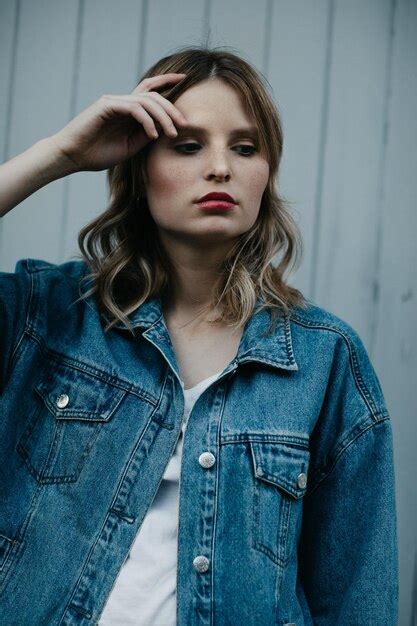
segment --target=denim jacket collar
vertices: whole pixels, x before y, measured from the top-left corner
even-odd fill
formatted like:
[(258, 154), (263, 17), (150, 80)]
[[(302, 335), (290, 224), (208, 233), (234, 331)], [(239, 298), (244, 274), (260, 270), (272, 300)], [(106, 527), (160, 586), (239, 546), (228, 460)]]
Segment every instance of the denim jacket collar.
[[(255, 311), (245, 325), (234, 363), (238, 364), (248, 361), (256, 361), (288, 370), (299, 370), (298, 365), (294, 356), (289, 315), (285, 312), (279, 317), (274, 331), (270, 333), (267, 332), (271, 317), (269, 309), (256, 310), (258, 306), (263, 301), (258, 296)], [(169, 335), (163, 316), (160, 296), (156, 296), (149, 299), (136, 309), (128, 318), (134, 328), (141, 327), (146, 338), (155, 340), (171, 346)], [(113, 327), (120, 329), (127, 329), (123, 322), (119, 321)]]

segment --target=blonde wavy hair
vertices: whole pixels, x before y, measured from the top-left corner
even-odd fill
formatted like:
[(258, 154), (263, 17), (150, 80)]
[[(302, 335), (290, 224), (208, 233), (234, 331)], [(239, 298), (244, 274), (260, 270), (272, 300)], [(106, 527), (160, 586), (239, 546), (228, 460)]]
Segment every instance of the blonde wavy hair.
[[(269, 162), (269, 179), (262, 198), (258, 217), (251, 229), (239, 236), (224, 260), (210, 307), (222, 313), (211, 322), (223, 322), (233, 327), (240, 327), (258, 310), (269, 306), (273, 326), (283, 311), (289, 312), (294, 305), (306, 308), (307, 302), (302, 293), (287, 283), (284, 274), (298, 266), (303, 253), (303, 245), (299, 229), (286, 206), (286, 202), (275, 190), (283, 147), (283, 132), (279, 114), (272, 97), (268, 94), (267, 80), (247, 62), (225, 48), (192, 47), (186, 46), (156, 62), (140, 79), (171, 72), (188, 74), (179, 84), (169, 85), (158, 90), (165, 98), (173, 102), (186, 90), (202, 81), (214, 77), (222, 79), (239, 93), (246, 112), (256, 122), (260, 136), (259, 142)], [(156, 225), (149, 211), (145, 190), (147, 153), (153, 142), (149, 143), (133, 157), (108, 169), (107, 176), (110, 199), (107, 209), (81, 229), (78, 235), (78, 244), (83, 258), (90, 271), (82, 280), (89, 280), (92, 286), (81, 298), (95, 294), (100, 313), (108, 322), (105, 333), (120, 320), (134, 335), (134, 331), (128, 316), (147, 300), (155, 296), (168, 297), (173, 276), (168, 258), (160, 242)], [(271, 261), (275, 255), (281, 256), (275, 268)], [(258, 297), (262, 303), (256, 308)]]

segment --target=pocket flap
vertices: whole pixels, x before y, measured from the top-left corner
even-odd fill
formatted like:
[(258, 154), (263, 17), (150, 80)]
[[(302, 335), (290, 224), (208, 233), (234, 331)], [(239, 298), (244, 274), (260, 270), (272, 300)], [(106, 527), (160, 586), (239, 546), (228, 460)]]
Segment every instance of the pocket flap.
[(127, 392), (126, 391), (90, 374), (62, 363), (55, 363), (52, 369), (48, 369), (35, 387), (36, 392), (40, 395), (50, 412), (58, 419), (70, 419), (104, 421), (108, 421)]
[(310, 453), (308, 449), (300, 447), (285, 442), (259, 442), (251, 441), (250, 446), (255, 476), (260, 479), (278, 486), (291, 496), (298, 498), (302, 497), (305, 493), (307, 489), (307, 477)]

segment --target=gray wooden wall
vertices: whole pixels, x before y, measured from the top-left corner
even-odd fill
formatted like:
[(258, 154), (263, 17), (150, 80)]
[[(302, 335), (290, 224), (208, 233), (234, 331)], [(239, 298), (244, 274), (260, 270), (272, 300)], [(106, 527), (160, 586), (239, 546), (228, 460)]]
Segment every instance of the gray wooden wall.
[[(400, 564), (400, 626), (417, 624), (417, 573), (416, 550), (417, 508), (416, 333), (417, 197), (417, 80), (417, 0), (117, 0), (0, 0), (0, 153), (5, 161), (26, 149), (36, 141), (55, 132), (104, 93), (130, 93), (142, 72), (154, 61), (181, 46), (207, 42), (213, 46), (229, 46), (249, 60), (268, 77), (282, 116), (285, 136), (280, 182), (282, 194), (291, 202), (305, 241), (304, 262), (291, 281), (306, 295), (348, 321), (361, 335), (380, 379), (394, 425)], [(77, 253), (76, 236), (82, 225), (107, 207), (105, 172), (83, 172), (51, 183), (21, 203), (0, 221), (0, 270), (13, 271), (16, 260), (27, 256), (61, 263)]]

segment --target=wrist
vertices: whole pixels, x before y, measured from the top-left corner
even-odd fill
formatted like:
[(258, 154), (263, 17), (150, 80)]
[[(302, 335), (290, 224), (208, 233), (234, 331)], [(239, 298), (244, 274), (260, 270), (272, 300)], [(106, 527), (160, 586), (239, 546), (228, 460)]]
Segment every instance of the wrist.
[(44, 171), (46, 171), (51, 178), (51, 180), (60, 178), (80, 171), (75, 162), (70, 159), (60, 147), (54, 134), (43, 139), (38, 142), (40, 151), (43, 156), (44, 164)]

